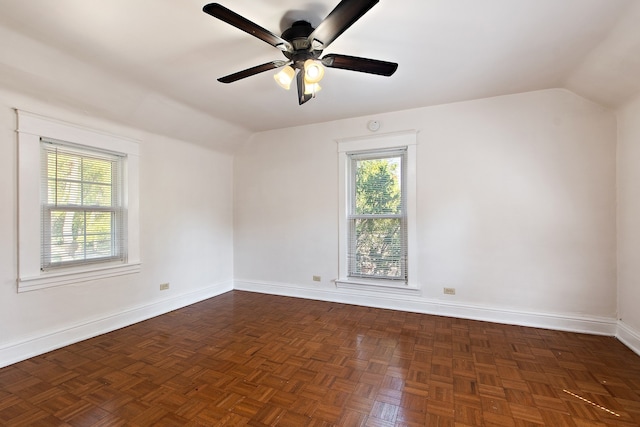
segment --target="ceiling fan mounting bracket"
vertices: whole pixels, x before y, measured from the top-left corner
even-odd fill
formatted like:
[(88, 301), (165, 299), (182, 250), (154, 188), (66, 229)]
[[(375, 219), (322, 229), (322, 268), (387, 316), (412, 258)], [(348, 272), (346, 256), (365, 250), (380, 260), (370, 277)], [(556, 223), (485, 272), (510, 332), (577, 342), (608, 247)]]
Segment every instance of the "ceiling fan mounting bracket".
[(308, 38), (313, 32), (315, 30), (308, 21), (300, 20), (294, 22), (291, 26), (282, 33), (281, 37), (286, 40), (293, 43), (294, 40), (298, 40), (300, 39), (307, 40)]

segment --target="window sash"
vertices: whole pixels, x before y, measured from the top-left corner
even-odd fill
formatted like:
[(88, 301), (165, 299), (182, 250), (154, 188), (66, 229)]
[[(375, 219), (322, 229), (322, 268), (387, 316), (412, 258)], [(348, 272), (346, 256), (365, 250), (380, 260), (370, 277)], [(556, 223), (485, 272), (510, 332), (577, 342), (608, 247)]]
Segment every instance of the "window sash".
[[(348, 277), (370, 279), (382, 279), (407, 283), (408, 279), (408, 246), (406, 192), (406, 160), (407, 152), (406, 148), (379, 150), (347, 153), (349, 160), (349, 173), (347, 226), (347, 259)], [(358, 161), (367, 160), (383, 160), (392, 158), (399, 158), (400, 200), (399, 213), (376, 213), (358, 214), (356, 205)], [(388, 221), (386, 233), (376, 231), (376, 222)], [(368, 225), (372, 232), (368, 235), (358, 232), (358, 223)], [(389, 226), (395, 220), (397, 224), (394, 232), (389, 235)]]
[[(41, 270), (45, 271), (52, 268), (73, 266), (112, 261), (126, 262), (125, 213), (122, 200), (122, 173), (124, 156), (99, 150), (85, 149), (58, 141), (41, 139), (41, 221)], [(73, 165), (65, 169), (63, 159)]]

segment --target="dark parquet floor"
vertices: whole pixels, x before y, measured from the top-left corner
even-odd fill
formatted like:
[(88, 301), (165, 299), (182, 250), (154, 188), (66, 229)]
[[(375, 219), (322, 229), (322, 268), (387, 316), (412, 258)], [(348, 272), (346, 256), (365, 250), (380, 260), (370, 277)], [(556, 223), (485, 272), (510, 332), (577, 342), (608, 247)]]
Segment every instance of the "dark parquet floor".
[(506, 325), (235, 291), (200, 303), (0, 369), (0, 425), (5, 426), (364, 426), (397, 426), (640, 426), (640, 358), (614, 338)]

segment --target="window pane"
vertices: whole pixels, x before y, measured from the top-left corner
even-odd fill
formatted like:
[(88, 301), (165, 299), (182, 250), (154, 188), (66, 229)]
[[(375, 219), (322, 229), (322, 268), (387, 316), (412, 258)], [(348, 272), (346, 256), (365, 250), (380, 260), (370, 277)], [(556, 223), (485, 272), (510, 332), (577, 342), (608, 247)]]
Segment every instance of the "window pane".
[(79, 206), (113, 206), (112, 194), (113, 188), (112, 184), (114, 165), (114, 161), (65, 153), (58, 150), (47, 152), (47, 203), (58, 206), (64, 205)]
[(55, 205), (74, 205), (78, 206), (81, 205), (81, 182), (73, 182), (62, 180), (49, 180), (48, 185), (48, 203)]
[(53, 180), (58, 179), (81, 181), (81, 156), (65, 153), (49, 152), (47, 166), (48, 174), (48, 178)]
[(368, 218), (366, 219), (353, 219), (352, 226), (355, 250), (352, 261), (352, 274), (357, 275), (387, 278), (395, 278), (404, 279), (402, 256), (403, 256), (403, 239), (402, 220), (398, 218)]
[(114, 243), (114, 224), (115, 212), (82, 212), (60, 211), (52, 210), (50, 217), (51, 243), (50, 248), (51, 260), (52, 264), (88, 259), (109, 258), (117, 255)]
[(87, 182), (110, 184), (112, 180), (112, 162), (104, 159), (85, 158), (83, 162), (82, 179)]
[(85, 227), (84, 214), (81, 212), (57, 211), (51, 211), (51, 262), (55, 263), (79, 260), (84, 259), (84, 241)]
[(112, 226), (114, 213), (110, 212), (102, 212), (96, 213), (88, 212), (86, 215), (86, 248), (87, 258), (93, 258), (108, 257), (113, 255)]
[(113, 202), (112, 197), (112, 176), (113, 166), (112, 161), (94, 158), (85, 158), (83, 161), (83, 205), (88, 206), (111, 206)]
[(97, 184), (84, 184), (82, 188), (83, 188), (83, 206), (112, 206), (112, 200), (111, 185)]
[(356, 161), (355, 193), (355, 215), (376, 214), (402, 214), (401, 180), (401, 157), (392, 157), (390, 158), (359, 160)]

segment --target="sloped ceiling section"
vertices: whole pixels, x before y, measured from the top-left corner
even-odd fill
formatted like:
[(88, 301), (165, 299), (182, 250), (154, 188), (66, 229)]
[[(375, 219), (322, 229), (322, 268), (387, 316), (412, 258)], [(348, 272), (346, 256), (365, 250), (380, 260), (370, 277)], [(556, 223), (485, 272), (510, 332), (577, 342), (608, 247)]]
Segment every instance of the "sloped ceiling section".
[(605, 106), (613, 108), (619, 107), (637, 96), (640, 92), (640, 1), (635, 1), (625, 12), (622, 17), (602, 41), (589, 52), (580, 65), (575, 68), (565, 81), (565, 87), (581, 95)]
[[(556, 87), (564, 87), (613, 109), (637, 93), (640, 87), (640, 30), (640, 1), (627, 0), (382, 0), (342, 35), (324, 52), (375, 58), (400, 63), (397, 73), (389, 78), (329, 68), (317, 98), (299, 107), (295, 93), (277, 87), (270, 71), (230, 84), (218, 83), (216, 78), (284, 56), (275, 48), (202, 12), (206, 1), (184, 0), (112, 0), (105, 2), (82, 0), (30, 1), (0, 0), (0, 85), (51, 102), (169, 136), (209, 144), (226, 151), (254, 132), (446, 103)], [(307, 3), (291, 0), (221, 0), (222, 4), (278, 34), (296, 19), (306, 19), (316, 26), (337, 4), (339, 0), (319, 0)]]
[[(0, 85), (12, 91), (16, 91), (51, 104), (66, 108), (81, 114), (93, 115), (154, 133), (211, 147), (223, 152), (231, 153), (252, 134), (245, 127), (232, 123), (189, 105), (161, 91), (152, 90), (125, 75), (121, 75), (84, 58), (78, 57), (0, 26)], [(24, 108), (20, 104), (11, 106), (15, 108)]]

